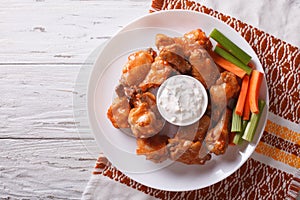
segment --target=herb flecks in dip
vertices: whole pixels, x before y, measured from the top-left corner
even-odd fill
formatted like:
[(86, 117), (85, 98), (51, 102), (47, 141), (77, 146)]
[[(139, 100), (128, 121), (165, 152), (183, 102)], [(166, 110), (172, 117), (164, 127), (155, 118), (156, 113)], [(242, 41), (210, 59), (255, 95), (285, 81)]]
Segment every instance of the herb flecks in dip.
[(168, 121), (173, 124), (182, 126), (189, 125), (195, 122), (200, 119), (206, 109), (207, 105), (207, 95), (205, 90), (201, 83), (193, 77), (184, 75), (178, 75), (170, 78), (165, 81), (161, 86), (158, 92), (157, 97), (157, 105), (160, 112), (163, 117)]

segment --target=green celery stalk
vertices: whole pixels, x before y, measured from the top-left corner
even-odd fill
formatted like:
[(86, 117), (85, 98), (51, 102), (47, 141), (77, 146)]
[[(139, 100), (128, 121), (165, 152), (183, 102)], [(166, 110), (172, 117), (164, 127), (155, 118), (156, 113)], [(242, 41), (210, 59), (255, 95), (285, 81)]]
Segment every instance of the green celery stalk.
[(246, 65), (236, 58), (229, 53), (225, 50), (217, 46), (216, 46), (214, 51), (222, 57), (230, 62), (234, 64), (242, 69), (249, 75), (251, 74), (252, 70), (249, 66)]
[(236, 108), (234, 108), (232, 116), (231, 132), (241, 132), (242, 130), (242, 121), (241, 116), (237, 115), (235, 112)]
[(250, 62), (251, 58), (251, 56), (246, 53), (246, 52), (241, 49), (236, 45), (229, 39), (226, 36), (216, 29), (215, 29), (210, 33), (210, 37), (212, 38), (225, 48), (225, 49), (237, 58), (243, 63), (246, 65)]
[(242, 143), (243, 140), (242, 139), (243, 134), (246, 128), (248, 122), (247, 120), (243, 120), (242, 123), (242, 130), (241, 132), (237, 132), (235, 135), (234, 140), (233, 138), (233, 143), (237, 145)]
[(253, 113), (252, 112), (251, 117), (247, 125), (244, 133), (242, 137), (245, 140), (250, 142), (252, 141), (257, 128), (257, 126), (259, 122), (261, 115), (265, 105), (265, 102), (263, 100), (259, 100), (259, 113), (257, 114)]

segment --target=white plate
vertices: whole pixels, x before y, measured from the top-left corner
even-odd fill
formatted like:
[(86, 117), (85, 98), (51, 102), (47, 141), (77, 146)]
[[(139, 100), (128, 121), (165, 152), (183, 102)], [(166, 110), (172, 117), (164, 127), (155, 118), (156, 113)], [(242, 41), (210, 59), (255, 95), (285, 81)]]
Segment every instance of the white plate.
[(115, 166), (129, 177), (134, 180), (147, 186), (158, 189), (172, 191), (184, 191), (204, 188), (220, 181), (232, 174), (251, 156), (261, 136), (266, 123), (268, 104), (269, 101), (266, 81), (264, 78), (260, 94), (260, 98), (265, 100), (267, 104), (262, 115), (262, 119), (259, 124), (253, 142), (239, 146), (229, 147), (224, 155), (220, 156), (215, 156), (203, 166), (199, 165), (190, 166), (175, 162), (168, 161), (161, 164), (156, 164), (146, 160), (144, 156), (137, 156), (135, 153), (136, 144), (135, 139), (122, 133), (113, 127), (107, 118), (106, 114), (114, 95), (114, 89), (121, 75), (121, 70), (125, 63), (129, 54), (139, 49), (144, 49), (150, 47), (155, 48), (155, 34), (162, 33), (172, 36), (177, 36), (194, 29), (199, 28), (206, 32), (207, 36), (215, 27), (220, 30), (245, 51), (252, 56), (252, 60), (256, 66), (258, 70), (263, 71), (260, 63), (255, 53), (246, 41), (233, 29), (217, 19), (201, 13), (189, 11), (175, 10), (177, 11), (165, 11), (150, 14), (136, 20), (125, 27), (115, 36), (111, 39), (100, 53), (92, 71), (89, 82), (88, 93), (88, 109), (90, 125), (93, 131), (96, 140), (101, 149), (111, 162)]

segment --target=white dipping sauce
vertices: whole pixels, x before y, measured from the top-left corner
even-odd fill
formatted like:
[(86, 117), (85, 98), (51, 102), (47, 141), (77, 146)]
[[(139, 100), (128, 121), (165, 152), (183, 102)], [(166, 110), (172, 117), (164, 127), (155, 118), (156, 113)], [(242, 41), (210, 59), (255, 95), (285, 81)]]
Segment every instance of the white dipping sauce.
[(161, 85), (158, 91), (157, 96), (157, 106), (160, 113), (167, 121), (171, 123), (176, 125), (183, 126), (189, 125), (196, 122), (202, 117), (205, 112), (208, 103), (207, 94), (205, 89), (203, 85), (196, 79), (190, 76), (184, 75), (178, 75), (169, 78)]

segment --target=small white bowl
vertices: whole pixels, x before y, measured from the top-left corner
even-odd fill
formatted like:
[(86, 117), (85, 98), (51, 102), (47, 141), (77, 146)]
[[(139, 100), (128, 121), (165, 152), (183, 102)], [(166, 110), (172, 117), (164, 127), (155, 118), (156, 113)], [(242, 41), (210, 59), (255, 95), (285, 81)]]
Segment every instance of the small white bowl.
[(157, 102), (157, 106), (160, 113), (164, 119), (173, 124), (179, 126), (186, 126), (194, 123), (198, 121), (202, 117), (206, 110), (208, 102), (208, 98), (207, 93), (204, 87), (201, 82), (194, 78), (190, 76), (184, 75), (178, 75), (168, 78), (159, 88), (156, 96)]

